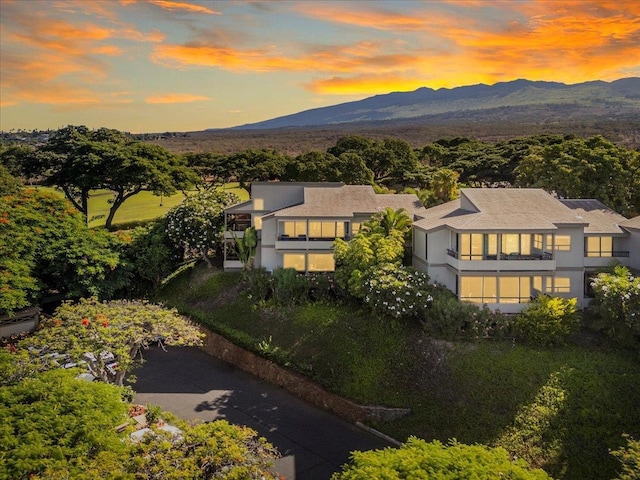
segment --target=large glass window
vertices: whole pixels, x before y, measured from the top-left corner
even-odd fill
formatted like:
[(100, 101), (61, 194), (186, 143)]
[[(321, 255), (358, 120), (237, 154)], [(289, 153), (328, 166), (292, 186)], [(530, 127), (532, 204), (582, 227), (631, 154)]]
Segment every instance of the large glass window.
[[(478, 303), (524, 303), (529, 302), (531, 298), (537, 294), (542, 293), (542, 276), (480, 276), (476, 277), (468, 276), (462, 276), (460, 279), (460, 299), (466, 301)], [(548, 277), (550, 288), (547, 290), (552, 291), (553, 277)]]
[(324, 240), (328, 239), (332, 240), (336, 238), (343, 238), (345, 235), (345, 222), (323, 221), (309, 221), (309, 239), (320, 239)]
[(325, 271), (334, 271), (335, 269), (334, 257), (332, 253), (308, 253), (308, 272)]
[(585, 245), (585, 257), (611, 257), (613, 254), (613, 238), (609, 236), (598, 236), (596, 237), (587, 237)]
[(279, 225), (280, 227), (279, 233), (281, 238), (287, 238), (296, 239), (300, 237), (306, 237), (307, 228), (306, 221), (281, 221)]
[(298, 271), (304, 272), (306, 269), (305, 260), (305, 254), (289, 253), (284, 253), (283, 256), (283, 268), (292, 268)]
[(460, 259), (467, 260), (483, 260), (483, 234), (460, 234)]
[(571, 247), (571, 237), (568, 235), (555, 235), (554, 248), (557, 251), (570, 251)]
[(283, 268), (292, 268), (298, 271), (303, 272), (307, 271), (312, 272), (331, 271), (335, 271), (335, 266), (333, 253), (283, 253)]
[(571, 293), (571, 279), (568, 277), (556, 277), (554, 280), (554, 284), (553, 293)]
[(460, 277), (460, 299), (476, 303), (495, 303), (497, 299), (496, 277)]

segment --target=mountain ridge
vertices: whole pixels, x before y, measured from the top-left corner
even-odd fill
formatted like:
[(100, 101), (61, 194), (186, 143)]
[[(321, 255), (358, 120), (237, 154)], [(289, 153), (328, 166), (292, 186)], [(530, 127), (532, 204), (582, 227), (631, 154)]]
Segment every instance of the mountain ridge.
[(585, 116), (611, 114), (616, 116), (625, 111), (640, 112), (640, 77), (628, 77), (609, 82), (597, 80), (570, 85), (559, 82), (520, 79), (488, 85), (482, 83), (468, 86), (434, 89), (422, 87), (410, 92), (392, 92), (325, 107), (320, 107), (259, 122), (237, 126), (228, 130), (272, 129), (296, 127), (327, 126), (349, 123), (417, 121), (422, 117), (430, 117), (446, 114), (477, 113), (484, 110), (493, 111), (498, 108), (519, 110), (527, 106), (547, 106), (557, 110), (562, 108), (579, 109)]

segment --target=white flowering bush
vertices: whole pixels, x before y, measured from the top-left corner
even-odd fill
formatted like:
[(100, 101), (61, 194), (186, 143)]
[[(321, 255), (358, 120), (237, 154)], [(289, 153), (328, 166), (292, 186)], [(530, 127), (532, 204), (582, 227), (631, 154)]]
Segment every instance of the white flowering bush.
[(591, 285), (595, 293), (596, 299), (594, 309), (601, 319), (600, 327), (609, 335), (625, 344), (640, 344), (640, 277), (634, 277), (626, 267), (617, 265), (612, 273), (601, 273), (593, 280)]
[(185, 258), (195, 258), (199, 256), (210, 265), (209, 256), (222, 241), (224, 232), (224, 209), (240, 201), (239, 197), (233, 193), (215, 190), (201, 192), (186, 197), (182, 203), (170, 210), (167, 214), (167, 232), (168, 236), (174, 244), (184, 248)]
[(429, 294), (428, 275), (410, 268), (395, 264), (385, 264), (377, 268), (373, 268), (364, 282), (365, 295), (364, 302), (379, 314), (387, 315), (397, 318), (413, 318), (422, 319), (434, 298)]

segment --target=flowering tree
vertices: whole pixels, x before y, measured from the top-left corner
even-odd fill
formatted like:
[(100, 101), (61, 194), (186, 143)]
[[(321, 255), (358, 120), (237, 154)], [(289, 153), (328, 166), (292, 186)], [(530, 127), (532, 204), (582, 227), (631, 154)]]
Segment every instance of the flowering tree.
[(364, 298), (365, 303), (381, 314), (389, 315), (396, 318), (415, 318), (423, 320), (426, 315), (426, 310), (434, 299), (428, 292), (428, 275), (408, 267), (399, 266), (392, 264), (388, 264), (372, 269), (364, 282), (364, 287), (366, 294)]
[(591, 283), (596, 296), (596, 309), (602, 320), (601, 328), (609, 335), (626, 344), (632, 344), (640, 342), (640, 277), (634, 277), (625, 266), (615, 266), (613, 273), (600, 273)]
[[(73, 304), (68, 302), (61, 305), (50, 320), (46, 320), (35, 333), (18, 344), (16, 354), (30, 362), (31, 368), (44, 370), (65, 365), (85, 365), (89, 373), (105, 382), (122, 385), (126, 375), (142, 361), (141, 350), (153, 341), (161, 341), (165, 344), (182, 346), (199, 344), (203, 336), (197, 327), (179, 315), (175, 311), (141, 301), (114, 301), (103, 303), (92, 297)], [(29, 352), (28, 357), (24, 357), (24, 351)]]
[(347, 289), (349, 293), (357, 298), (363, 298), (366, 294), (364, 283), (370, 271), (378, 266), (391, 265), (400, 266), (404, 252), (404, 237), (402, 232), (393, 229), (388, 236), (378, 232), (363, 232), (356, 235), (348, 243), (341, 239), (336, 239), (333, 244), (336, 263), (335, 279), (341, 287)]
[(222, 241), (224, 232), (224, 209), (240, 201), (239, 197), (233, 193), (215, 190), (201, 192), (187, 197), (181, 204), (170, 210), (167, 214), (167, 232), (169, 237), (176, 245), (184, 248), (186, 258), (200, 256), (209, 267), (213, 267), (208, 257)]

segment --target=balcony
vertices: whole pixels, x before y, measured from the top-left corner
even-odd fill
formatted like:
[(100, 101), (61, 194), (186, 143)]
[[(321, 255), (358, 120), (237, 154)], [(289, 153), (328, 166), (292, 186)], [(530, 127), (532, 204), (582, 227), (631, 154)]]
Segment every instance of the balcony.
[(509, 254), (501, 253), (498, 255), (462, 255), (458, 252), (451, 249), (447, 249), (447, 254), (455, 259), (477, 261), (505, 260), (510, 261), (549, 260), (553, 260), (553, 253), (545, 252), (538, 254)]
[(452, 249), (447, 249), (448, 258), (447, 263), (456, 269), (462, 271), (518, 271), (522, 270), (531, 271), (548, 271), (555, 270), (556, 264), (552, 253), (548, 252), (529, 254), (508, 254), (502, 253), (495, 255), (463, 255)]
[[(285, 234), (281, 234), (277, 238), (275, 246), (277, 250), (319, 250), (326, 251), (332, 249), (335, 238), (321, 237), (310, 237), (306, 235), (290, 236)], [(349, 238), (345, 237), (345, 241)]]

